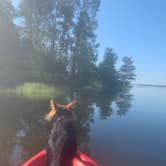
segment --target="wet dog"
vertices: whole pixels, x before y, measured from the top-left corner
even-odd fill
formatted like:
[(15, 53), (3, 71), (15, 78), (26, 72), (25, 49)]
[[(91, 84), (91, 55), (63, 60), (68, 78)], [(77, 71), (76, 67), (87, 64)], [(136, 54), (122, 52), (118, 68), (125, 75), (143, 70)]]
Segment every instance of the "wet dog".
[(57, 103), (52, 100), (50, 102), (51, 111), (46, 115), (45, 119), (52, 122), (53, 126), (50, 133), (48, 141), (47, 154), (47, 166), (73, 166), (72, 161), (76, 153), (77, 149), (76, 132), (76, 128), (72, 111), (74, 109), (76, 102), (75, 100), (66, 105), (57, 104)]

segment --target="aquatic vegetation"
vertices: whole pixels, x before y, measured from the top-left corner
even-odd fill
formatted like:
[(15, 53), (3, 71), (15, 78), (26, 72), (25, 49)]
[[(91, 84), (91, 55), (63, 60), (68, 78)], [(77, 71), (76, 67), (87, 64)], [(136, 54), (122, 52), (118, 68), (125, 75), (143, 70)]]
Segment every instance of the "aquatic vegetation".
[(46, 84), (41, 83), (37, 83), (33, 82), (31, 83), (25, 83), (22, 85), (16, 87), (15, 91), (17, 94), (21, 94), (21, 95), (31, 98), (37, 98), (35, 97), (39, 98), (37, 97), (42, 98), (47, 98), (52, 97), (59, 93), (59, 92), (54, 86), (50, 86)]

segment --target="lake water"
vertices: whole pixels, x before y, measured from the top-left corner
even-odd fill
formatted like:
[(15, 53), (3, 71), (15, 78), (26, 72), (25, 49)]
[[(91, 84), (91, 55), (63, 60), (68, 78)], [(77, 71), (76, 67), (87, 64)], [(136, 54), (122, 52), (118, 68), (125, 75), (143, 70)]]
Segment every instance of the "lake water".
[[(134, 87), (130, 93), (131, 94), (120, 94), (117, 98), (105, 96), (97, 97), (83, 93), (78, 94), (78, 102), (76, 112), (78, 132), (78, 137), (79, 149), (88, 154), (100, 164), (100, 166), (166, 166), (166, 156), (165, 158), (166, 150), (166, 88), (140, 87)], [(43, 120), (44, 115), (49, 111), (49, 99), (32, 98), (28, 98), (21, 96), (17, 96), (13, 94), (0, 94), (0, 166), (9, 166), (7, 165), (17, 166), (34, 154), (46, 146), (49, 131), (47, 126)], [(62, 97), (56, 98), (58, 102), (65, 102), (65, 96), (60, 96)]]

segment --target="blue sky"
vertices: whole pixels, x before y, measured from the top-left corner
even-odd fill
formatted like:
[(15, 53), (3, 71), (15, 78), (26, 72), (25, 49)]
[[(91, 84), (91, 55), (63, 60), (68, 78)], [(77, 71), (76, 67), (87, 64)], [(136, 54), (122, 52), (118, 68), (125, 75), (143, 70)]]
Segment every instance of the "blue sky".
[(12, 0), (13, 5), (16, 7), (17, 7), (17, 6), (21, 0)]
[[(98, 60), (102, 60), (102, 56), (106, 47), (112, 47), (119, 57), (118, 66), (120, 66), (121, 62), (121, 58), (124, 56), (132, 56), (135, 61), (137, 77), (136, 83), (147, 83), (162, 84), (166, 84), (166, 46), (165, 48), (166, 42), (166, 0), (101, 0), (100, 10), (98, 14), (98, 20), (97, 39), (100, 44), (99, 53), (100, 55)], [(18, 0), (14, 0), (14, 5), (20, 1)]]
[(113, 48), (120, 58), (124, 56), (132, 56), (135, 61), (137, 77), (136, 83), (145, 83), (166, 84), (166, 46), (165, 48), (166, 40), (166, 0), (101, 0), (101, 4), (100, 11), (98, 17), (99, 23), (97, 32), (98, 36), (98, 40), (100, 43), (100, 53), (103, 53), (106, 46), (108, 46)]

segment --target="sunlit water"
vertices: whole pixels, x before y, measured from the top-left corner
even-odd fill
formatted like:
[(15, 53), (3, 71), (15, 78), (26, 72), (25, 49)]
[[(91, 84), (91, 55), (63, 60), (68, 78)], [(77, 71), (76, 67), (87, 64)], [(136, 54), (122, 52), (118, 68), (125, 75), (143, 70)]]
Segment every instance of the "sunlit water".
[[(113, 100), (112, 97), (90, 97), (86, 94), (80, 94), (78, 100), (78, 105), (76, 111), (78, 131), (78, 135), (79, 149), (88, 154), (102, 166), (162, 166), (166, 165), (166, 156), (165, 158), (166, 150), (166, 88), (138, 87), (134, 87), (131, 92), (134, 96), (124, 94)], [(47, 143), (48, 129), (43, 119), (44, 115), (48, 112), (49, 106), (49, 99), (30, 99), (20, 96), (0, 94), (0, 99), (0, 166), (9, 166), (7, 165), (17, 166), (41, 149), (45, 147)], [(56, 99), (59, 101), (64, 102), (63, 97)]]

